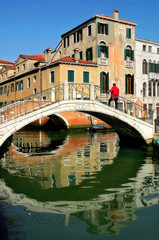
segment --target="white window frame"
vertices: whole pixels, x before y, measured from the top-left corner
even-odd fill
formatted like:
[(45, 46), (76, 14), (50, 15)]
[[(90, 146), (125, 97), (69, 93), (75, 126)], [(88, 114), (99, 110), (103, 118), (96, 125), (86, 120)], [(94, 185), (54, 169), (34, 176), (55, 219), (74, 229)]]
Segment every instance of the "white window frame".
[(29, 89), (31, 86), (31, 81), (30, 76), (27, 80), (27, 88)]

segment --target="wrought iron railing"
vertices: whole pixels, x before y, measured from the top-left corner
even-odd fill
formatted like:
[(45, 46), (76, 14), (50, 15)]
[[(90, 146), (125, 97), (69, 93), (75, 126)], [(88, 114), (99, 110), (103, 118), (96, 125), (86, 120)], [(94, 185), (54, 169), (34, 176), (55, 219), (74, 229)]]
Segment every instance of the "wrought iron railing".
[[(0, 109), (0, 124), (10, 120), (26, 114), (40, 108), (43, 108), (44, 106), (65, 100), (94, 100), (99, 101), (104, 104), (108, 105), (109, 95), (108, 93), (103, 92), (101, 88), (97, 85), (91, 84), (66, 83), (65, 83), (64, 83), (45, 90), (18, 100), (11, 104), (5, 106)], [(143, 106), (125, 98), (119, 96), (118, 105), (118, 110), (140, 119), (148, 122), (153, 124), (153, 114), (151, 111), (147, 111)], [(111, 107), (115, 107), (114, 106), (112, 101)]]

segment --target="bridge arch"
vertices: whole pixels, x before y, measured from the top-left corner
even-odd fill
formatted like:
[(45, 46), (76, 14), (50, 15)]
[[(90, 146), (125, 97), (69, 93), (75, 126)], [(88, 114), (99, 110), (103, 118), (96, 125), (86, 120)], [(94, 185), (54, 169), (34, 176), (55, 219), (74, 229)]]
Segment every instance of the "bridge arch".
[(153, 126), (141, 120), (115, 109), (101, 103), (97, 101), (89, 100), (65, 100), (67, 101), (62, 101), (51, 104), (44, 107), (28, 113), (27, 114), (11, 120), (0, 125), (0, 147), (3, 143), (3, 142), (15, 132), (19, 130), (23, 127), (36, 120), (40, 118), (46, 117), (54, 114), (58, 114), (65, 111), (77, 111), (87, 113), (96, 117), (102, 120), (111, 125), (120, 136), (127, 137), (143, 141), (147, 143), (151, 142), (153, 138), (154, 128)]

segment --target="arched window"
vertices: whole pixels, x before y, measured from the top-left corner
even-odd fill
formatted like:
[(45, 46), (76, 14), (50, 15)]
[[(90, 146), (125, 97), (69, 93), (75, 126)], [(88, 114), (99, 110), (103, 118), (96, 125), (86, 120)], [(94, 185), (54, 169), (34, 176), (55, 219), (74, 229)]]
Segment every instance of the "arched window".
[(142, 71), (143, 74), (147, 74), (147, 62), (144, 58), (143, 62)]
[(146, 83), (143, 83), (143, 97), (146, 97)]
[(100, 83), (101, 93), (106, 93), (109, 89), (109, 71), (108, 73), (102, 72), (100, 74)]
[(126, 45), (125, 54), (125, 60), (129, 60), (134, 61), (134, 50), (132, 50), (132, 47), (128, 45), (127, 47)]
[(149, 82), (148, 85), (148, 95), (151, 96), (152, 96), (152, 95), (151, 82)]
[(149, 72), (153, 72), (153, 65), (151, 60), (149, 60)]
[(102, 41), (102, 43), (101, 41), (99, 45), (98, 46), (98, 55), (99, 59), (100, 57), (105, 58), (109, 58), (109, 48), (110, 47), (106, 46), (106, 43)]

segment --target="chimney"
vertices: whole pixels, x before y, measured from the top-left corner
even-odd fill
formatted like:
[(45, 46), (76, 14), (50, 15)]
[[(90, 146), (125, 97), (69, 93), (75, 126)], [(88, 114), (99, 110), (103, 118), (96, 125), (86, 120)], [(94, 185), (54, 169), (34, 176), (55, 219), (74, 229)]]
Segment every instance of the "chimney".
[(51, 53), (52, 49), (51, 48), (47, 48), (44, 52), (45, 60), (45, 62), (50, 62), (52, 58), (52, 54)]
[(79, 48), (75, 48), (74, 51), (74, 57), (75, 63), (78, 63), (79, 59)]
[(119, 11), (117, 10), (113, 10), (113, 18), (116, 20), (120, 19), (119, 18)]

